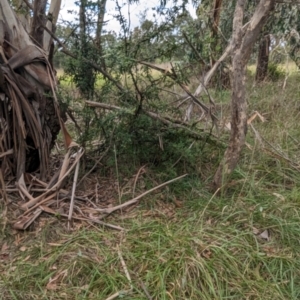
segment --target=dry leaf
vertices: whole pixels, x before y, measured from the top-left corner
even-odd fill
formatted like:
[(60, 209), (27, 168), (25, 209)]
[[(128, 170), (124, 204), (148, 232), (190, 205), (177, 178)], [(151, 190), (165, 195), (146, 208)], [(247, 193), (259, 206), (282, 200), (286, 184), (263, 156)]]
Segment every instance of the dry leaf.
[(183, 201), (180, 201), (176, 199), (173, 199), (173, 201), (176, 207), (179, 208), (183, 206)]
[(285, 199), (282, 195), (277, 193), (273, 193), (274, 196), (283, 201), (285, 201)]
[(263, 239), (269, 241), (270, 239), (270, 235), (268, 230), (266, 230), (262, 232), (259, 236)]
[(58, 247), (63, 245), (64, 244), (56, 243), (48, 243), (48, 245), (53, 246), (57, 246)]
[(6, 242), (2, 245), (1, 249), (1, 253), (7, 252), (6, 251), (7, 249), (8, 251), (9, 247)]
[(205, 222), (206, 224), (207, 225), (212, 225), (213, 221), (214, 220), (210, 218)]
[(209, 250), (207, 249), (203, 251), (202, 250), (201, 256), (207, 258), (205, 259), (210, 259), (212, 254), (213, 253)]
[(59, 288), (59, 282), (60, 284), (67, 275), (68, 274), (68, 270), (64, 270), (57, 274), (53, 279), (51, 278), (50, 278), (48, 283), (46, 287), (46, 289), (51, 290), (55, 290)]
[(23, 261), (24, 262), (28, 260), (29, 260), (30, 256), (30, 255), (26, 257)]
[(47, 290), (56, 290), (60, 287), (56, 286), (58, 285), (54, 283), (55, 284), (53, 284), (49, 282), (46, 287)]
[(247, 123), (248, 125), (251, 124), (254, 119), (258, 116), (261, 121), (261, 122), (265, 122), (265, 119), (259, 112), (255, 111), (253, 115), (247, 120)]

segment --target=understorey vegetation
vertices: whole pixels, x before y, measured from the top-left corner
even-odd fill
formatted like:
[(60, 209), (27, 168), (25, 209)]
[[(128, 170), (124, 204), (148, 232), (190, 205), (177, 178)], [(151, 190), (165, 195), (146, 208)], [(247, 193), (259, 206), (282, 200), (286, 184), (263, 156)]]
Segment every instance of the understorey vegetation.
[(299, 147), (300, 143), (299, 28), (299, 4), (294, 2), (230, 0), (200, 1), (160, 1), (140, 14), (139, 23), (135, 25), (131, 9), (136, 3), (115, 0), (112, 14), (109, 1), (76, 1), (76, 8), (59, 18), (60, 1), (4, 1), (0, 3), (0, 283), (0, 295), (6, 299), (300, 299), (299, 215), (300, 175)]

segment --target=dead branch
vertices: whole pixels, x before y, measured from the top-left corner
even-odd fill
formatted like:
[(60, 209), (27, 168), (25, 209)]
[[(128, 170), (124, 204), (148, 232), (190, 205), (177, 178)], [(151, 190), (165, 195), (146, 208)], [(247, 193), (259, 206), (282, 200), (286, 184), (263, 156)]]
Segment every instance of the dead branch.
[(101, 209), (95, 209), (95, 211), (106, 214), (110, 214), (125, 207), (129, 206), (138, 202), (141, 198), (154, 191), (178, 180), (183, 178), (187, 176), (189, 174), (185, 174), (168, 181), (153, 188), (130, 200), (124, 203), (111, 208)]
[[(183, 129), (186, 133), (189, 136), (194, 139), (199, 140), (204, 140), (209, 143), (216, 144), (220, 144), (220, 146), (223, 146), (221, 142), (208, 139), (207, 140), (207, 136), (204, 136), (204, 132), (202, 135), (194, 131), (189, 128), (190, 126), (189, 124), (183, 121), (175, 120), (169, 117), (163, 117), (156, 113), (150, 112), (143, 109), (142, 108), (141, 112), (150, 117), (161, 122), (166, 125), (171, 126), (174, 128)], [(85, 101), (88, 106), (94, 107), (98, 107), (109, 110), (122, 110), (122, 108), (117, 106), (104, 103), (97, 102), (91, 101)], [(208, 135), (213, 136), (217, 139), (212, 133)], [(130, 112), (128, 111), (128, 113), (132, 113)]]
[[(76, 157), (73, 163), (65, 173), (61, 176), (60, 180), (50, 188), (43, 194), (37, 197), (22, 205), (21, 208), (26, 209), (27, 209), (27, 213), (29, 208), (34, 208), (40, 205), (42, 203), (38, 203), (41, 201), (52, 192), (58, 190), (61, 185), (63, 181), (71, 172), (76, 166), (78, 161), (84, 153), (84, 151), (77, 156)], [(69, 153), (70, 152), (66, 153), (69, 154)]]
[[(76, 166), (74, 174), (73, 184), (72, 189), (70, 205), (68, 219), (68, 225), (71, 221), (73, 212), (74, 204), (75, 193), (77, 181), (78, 177), (79, 169), (80, 160), (78, 160)], [(82, 149), (80, 149), (77, 154), (77, 156), (84, 150)]]

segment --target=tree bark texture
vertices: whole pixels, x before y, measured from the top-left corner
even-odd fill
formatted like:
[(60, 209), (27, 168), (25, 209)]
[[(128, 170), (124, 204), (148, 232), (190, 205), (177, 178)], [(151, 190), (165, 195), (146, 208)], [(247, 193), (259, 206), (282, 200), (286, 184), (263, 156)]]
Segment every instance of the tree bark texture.
[(265, 35), (260, 42), (259, 46), (258, 55), (257, 65), (255, 79), (256, 82), (260, 82), (264, 81), (267, 75), (268, 71), (269, 56), (270, 40), (270, 35), (268, 34), (269, 35)]
[(39, 47), (43, 48), (43, 44), (44, 30), (43, 26), (46, 24), (46, 10), (47, 0), (35, 0), (34, 3), (33, 17), (31, 29), (31, 36), (35, 42)]
[(217, 44), (217, 40), (219, 30), (220, 15), (221, 13), (222, 4), (223, 0), (215, 0), (214, 3), (213, 8), (212, 25), (212, 38), (215, 39), (216, 39), (215, 43)]
[(41, 178), (45, 177), (48, 169), (48, 162), (50, 150), (60, 129), (58, 106), (51, 95), (55, 81), (51, 67), (43, 49), (43, 27), (46, 21), (45, 15), (46, 1), (36, 1), (33, 5), (34, 11), (31, 23), (31, 37), (24, 28), (26, 19), (19, 20), (9, 4), (8, 0), (0, 0), (0, 100), (0, 145), (0, 165), (4, 175), (15, 175), (19, 179), (23, 173), (40, 169)]
[(210, 63), (212, 68), (216, 60), (215, 58), (217, 54), (218, 56), (217, 49), (218, 44), (219, 38), (218, 40), (219, 32), (219, 24), (221, 11), (222, 5), (223, 0), (214, 0), (213, 8), (212, 12), (211, 23), (212, 23), (211, 28), (211, 40), (212, 38), (211, 47), (212, 51), (211, 52), (211, 61)]
[(232, 86), (231, 109), (231, 133), (228, 147), (225, 152), (224, 157), (219, 166), (215, 174), (213, 181), (213, 187), (216, 191), (221, 188), (235, 168), (239, 160), (242, 149), (245, 143), (245, 139), (247, 131), (247, 104), (245, 96), (246, 92), (245, 85), (246, 67), (250, 57), (253, 46), (270, 12), (275, 4), (275, 0), (261, 0), (258, 5), (248, 25), (244, 31), (243, 26), (244, 12), (246, 0), (238, 0), (236, 6), (233, 22), (232, 49)]
[(101, 67), (105, 70), (106, 70), (106, 66), (105, 61), (103, 58), (102, 36), (104, 21), (106, 5), (107, 0), (98, 0), (98, 10), (99, 10), (97, 23), (96, 38), (96, 45), (98, 49), (100, 57)]

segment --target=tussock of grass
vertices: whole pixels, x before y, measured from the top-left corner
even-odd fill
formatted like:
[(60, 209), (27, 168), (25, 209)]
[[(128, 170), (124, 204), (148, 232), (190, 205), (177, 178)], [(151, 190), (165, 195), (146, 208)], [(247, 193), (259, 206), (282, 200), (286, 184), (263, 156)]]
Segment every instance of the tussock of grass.
[[(143, 286), (154, 299), (298, 299), (300, 295), (300, 262), (298, 249), (300, 231), (298, 190), (293, 191), (293, 196), (276, 196), (266, 193), (257, 197), (247, 196), (241, 197), (237, 195), (230, 198), (196, 198), (200, 191), (196, 187), (182, 208), (177, 209), (170, 203), (163, 208), (155, 205), (150, 212), (141, 206), (136, 216), (122, 220), (122, 225), (129, 231), (122, 233), (90, 228), (83, 228), (73, 233), (68, 233), (61, 229), (58, 221), (45, 229), (45, 233), (27, 233), (28, 237), (6, 266), (2, 268), (0, 288), (6, 299), (104, 299), (118, 291), (128, 290), (130, 286), (117, 253), (118, 245), (132, 279), (133, 291), (122, 299), (147, 299)], [(268, 229), (270, 234), (270, 242), (252, 233), (254, 227), (260, 231)], [(51, 286), (51, 279), (57, 278)]]
[[(133, 288), (130, 294), (121, 293), (120, 299), (300, 299), (300, 259), (299, 255), (300, 217), (300, 187), (299, 162), (300, 126), (298, 121), (300, 110), (298, 100), (300, 95), (299, 78), (294, 74), (288, 79), (285, 91), (280, 82), (254, 86), (249, 80), (249, 112), (258, 111), (267, 119), (264, 123), (257, 119), (251, 123), (262, 139), (250, 128), (247, 140), (248, 145), (228, 187), (221, 196), (215, 197), (207, 191), (205, 182), (194, 174), (162, 191), (162, 195), (149, 195), (133, 212), (111, 217), (109, 222), (122, 226), (127, 231), (122, 233), (98, 227), (86, 227), (76, 224), (77, 228), (74, 232), (66, 232), (63, 220), (53, 218), (39, 221), (47, 224), (37, 231), (41, 224), (37, 224), (30, 232), (16, 233), (7, 228), (5, 234), (9, 255), (5, 254), (3, 246), (0, 255), (0, 299), (105, 299), (119, 291), (128, 291), (131, 285), (127, 278), (118, 253), (119, 249), (131, 278)], [(208, 164), (195, 167), (206, 174), (215, 168), (213, 157)], [(267, 230), (267, 239), (260, 234)], [(169, 172), (165, 168), (163, 177)], [(175, 205), (179, 199), (182, 205)]]

